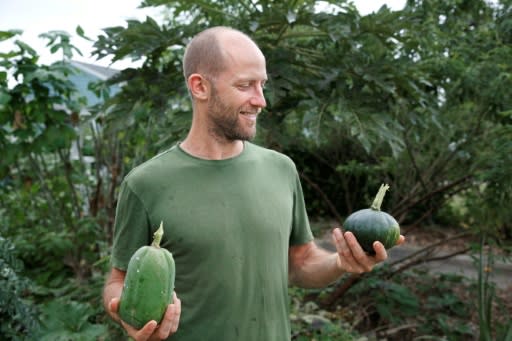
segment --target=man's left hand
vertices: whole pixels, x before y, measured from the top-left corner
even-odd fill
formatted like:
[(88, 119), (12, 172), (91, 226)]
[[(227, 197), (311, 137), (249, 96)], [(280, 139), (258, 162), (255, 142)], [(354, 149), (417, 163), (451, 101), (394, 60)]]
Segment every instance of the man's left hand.
[[(336, 247), (338, 256), (337, 262), (338, 268), (345, 272), (356, 273), (371, 272), (375, 265), (387, 259), (387, 252), (383, 244), (377, 240), (372, 244), (376, 255), (370, 255), (366, 253), (358, 242), (355, 236), (352, 232), (342, 232), (340, 228), (335, 228), (332, 233), (333, 241)], [(400, 235), (396, 245), (402, 244), (405, 240), (404, 236)]]

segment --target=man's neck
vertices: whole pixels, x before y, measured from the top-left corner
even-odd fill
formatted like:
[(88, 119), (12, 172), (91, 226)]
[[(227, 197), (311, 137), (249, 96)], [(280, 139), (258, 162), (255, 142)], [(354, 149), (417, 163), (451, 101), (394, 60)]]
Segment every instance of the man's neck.
[(240, 140), (226, 142), (201, 140), (193, 138), (189, 135), (180, 145), (181, 148), (190, 155), (203, 159), (210, 160), (221, 160), (235, 157), (241, 154), (244, 148), (244, 142)]

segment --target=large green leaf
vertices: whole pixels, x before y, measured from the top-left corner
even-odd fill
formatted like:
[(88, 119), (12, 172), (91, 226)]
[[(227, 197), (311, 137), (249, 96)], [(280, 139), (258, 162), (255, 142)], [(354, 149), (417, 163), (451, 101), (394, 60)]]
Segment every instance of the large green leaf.
[(41, 315), (40, 320), (42, 326), (37, 339), (44, 341), (66, 341), (70, 340), (83, 341), (96, 340), (107, 335), (107, 327), (104, 325), (92, 323), (89, 320), (94, 313), (94, 311), (88, 303), (81, 303), (73, 301), (59, 300), (55, 300), (44, 305), (41, 311)]

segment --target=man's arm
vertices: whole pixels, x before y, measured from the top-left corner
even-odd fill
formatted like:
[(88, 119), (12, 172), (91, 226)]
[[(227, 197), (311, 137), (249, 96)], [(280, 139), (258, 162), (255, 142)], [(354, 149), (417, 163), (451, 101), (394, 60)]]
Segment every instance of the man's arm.
[[(371, 271), (376, 264), (384, 261), (387, 257), (387, 253), (381, 242), (375, 242), (373, 246), (376, 253), (373, 257), (366, 254), (357, 241), (354, 235), (350, 232), (342, 233), (338, 227), (332, 232), (333, 240), (336, 246), (337, 252), (333, 253), (327, 251), (319, 247), (312, 241), (306, 244), (291, 246), (289, 250), (289, 274), (290, 284), (308, 288), (315, 288), (324, 287), (335, 281), (344, 273), (361, 273)], [(401, 235), (398, 244), (401, 244), (405, 239)]]
[[(126, 274), (127, 273), (116, 268), (112, 268), (108, 276), (104, 287), (103, 294), (103, 301), (104, 307), (106, 311), (111, 317), (116, 322), (120, 323), (120, 318), (117, 313), (119, 300), (123, 289), (124, 281)], [(114, 304), (114, 306), (110, 305)]]
[(103, 302), (105, 309), (115, 322), (120, 323), (130, 336), (137, 341), (160, 340), (166, 339), (170, 335), (176, 332), (177, 330), (181, 313), (181, 302), (177, 297), (175, 291), (173, 294), (173, 303), (169, 305), (163, 319), (159, 325), (154, 321), (149, 321), (142, 329), (137, 330), (121, 320), (118, 314), (119, 304), (120, 299), (123, 288), (126, 272), (120, 270), (113, 267), (107, 278), (103, 293)]

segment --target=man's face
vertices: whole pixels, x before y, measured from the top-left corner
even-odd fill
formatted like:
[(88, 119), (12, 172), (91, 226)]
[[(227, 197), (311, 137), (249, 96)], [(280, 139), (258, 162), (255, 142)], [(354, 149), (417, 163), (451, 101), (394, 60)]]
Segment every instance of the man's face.
[(267, 78), (265, 60), (259, 49), (254, 46), (228, 46), (227, 58), (229, 67), (214, 79), (210, 81), (211, 87), (210, 98), (208, 104), (209, 131), (217, 137), (228, 141), (241, 140), (249, 140), (255, 137), (257, 117), (266, 104), (263, 94), (263, 87)]
[(210, 132), (216, 136), (230, 141), (239, 140), (249, 140), (253, 139), (256, 133), (256, 124), (257, 116), (260, 112), (261, 108), (245, 104), (238, 104), (225, 99), (226, 96), (222, 97), (217, 88), (213, 84), (211, 94), (211, 99), (208, 105), (208, 113), (211, 124), (209, 128)]

